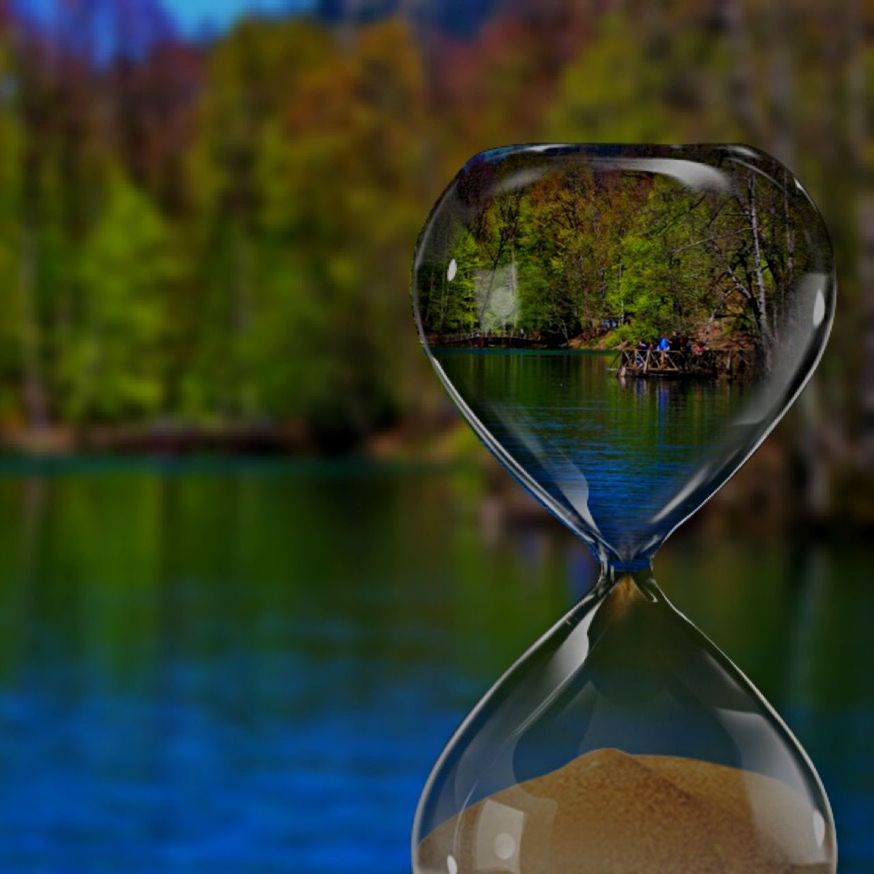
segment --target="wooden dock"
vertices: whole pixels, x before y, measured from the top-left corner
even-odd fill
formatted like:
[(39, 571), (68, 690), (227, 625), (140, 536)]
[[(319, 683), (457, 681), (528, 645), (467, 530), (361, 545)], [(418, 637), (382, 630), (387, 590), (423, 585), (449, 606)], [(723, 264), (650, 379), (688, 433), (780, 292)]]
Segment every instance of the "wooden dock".
[(662, 351), (655, 349), (640, 350), (635, 348), (620, 350), (612, 368), (616, 372), (618, 377), (714, 377), (722, 375), (737, 377), (748, 371), (749, 363), (745, 354), (737, 350), (706, 350), (697, 354), (673, 350)]
[[(748, 378), (755, 372), (753, 352), (745, 347), (734, 346), (717, 349), (700, 349), (697, 353), (678, 350), (668, 350), (628, 348), (619, 350), (610, 368), (619, 377), (664, 378), (710, 378), (723, 377), (740, 380)], [(550, 338), (513, 333), (501, 334), (484, 334), (476, 332), (427, 336), (427, 342), (430, 347), (568, 349), (567, 343), (550, 342)]]

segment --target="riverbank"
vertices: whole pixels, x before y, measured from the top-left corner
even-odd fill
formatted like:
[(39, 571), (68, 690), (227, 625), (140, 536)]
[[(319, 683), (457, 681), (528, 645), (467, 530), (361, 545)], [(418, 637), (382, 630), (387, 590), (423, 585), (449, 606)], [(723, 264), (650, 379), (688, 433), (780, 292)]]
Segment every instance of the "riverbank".
[[(446, 409), (433, 418), (404, 420), (347, 445), (342, 451), (330, 451), (302, 427), (188, 427), (152, 426), (84, 429), (60, 428), (0, 430), (0, 457), (6, 470), (64, 463), (70, 460), (125, 460), (145, 457), (187, 463), (187, 459), (214, 458), (218, 464), (246, 458), (326, 462), (339, 458), (393, 465), (465, 465), (484, 470), (487, 483), (486, 511), (491, 525), (509, 529), (542, 524), (548, 514), (508, 476), (485, 450), (469, 426)], [(789, 434), (778, 429), (757, 451), (736, 476), (693, 519), (693, 524), (705, 526), (715, 537), (729, 531), (770, 533), (781, 530), (804, 530), (832, 539), (874, 530), (874, 478), (857, 455), (831, 440), (818, 449), (815, 477), (809, 469), (809, 462), (800, 457)]]
[(178, 455), (215, 452), (234, 454), (310, 454), (319, 452), (316, 437), (303, 426), (260, 426), (254, 425), (220, 426), (170, 425), (152, 425), (99, 426), (80, 428), (57, 426), (38, 428), (12, 428), (0, 432), (0, 451), (27, 456), (63, 456), (81, 454), (155, 454)]

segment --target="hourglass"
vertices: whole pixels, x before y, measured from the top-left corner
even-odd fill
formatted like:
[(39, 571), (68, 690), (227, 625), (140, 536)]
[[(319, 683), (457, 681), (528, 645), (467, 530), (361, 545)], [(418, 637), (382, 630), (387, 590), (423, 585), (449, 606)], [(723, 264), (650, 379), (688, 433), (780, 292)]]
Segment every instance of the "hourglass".
[(415, 874), (625, 874), (629, 872), (834, 872), (836, 864), (834, 826), (826, 794), (808, 757), (783, 721), (736, 666), (667, 601), (652, 577), (651, 558), (670, 533), (726, 482), (772, 429), (809, 379), (823, 349), (832, 322), (835, 287), (831, 249), (820, 215), (799, 182), (777, 161), (747, 146), (631, 146), (527, 145), (496, 149), (472, 157), (440, 197), (418, 241), (413, 274), (414, 311), (420, 335), (439, 379), (483, 442), (514, 477), (592, 549), (602, 568), (595, 587), (497, 682), (454, 734), (426, 782), (412, 834)]

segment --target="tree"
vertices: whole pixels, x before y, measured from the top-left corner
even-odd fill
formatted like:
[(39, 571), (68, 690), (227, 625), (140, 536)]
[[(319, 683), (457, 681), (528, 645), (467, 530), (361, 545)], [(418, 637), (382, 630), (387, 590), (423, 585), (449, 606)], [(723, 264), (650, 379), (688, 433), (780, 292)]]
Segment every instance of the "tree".
[(126, 422), (147, 419), (163, 410), (165, 382), (163, 350), (168, 328), (164, 307), (168, 290), (179, 285), (180, 270), (165, 223), (149, 201), (116, 172), (111, 179), (100, 219), (84, 241), (79, 262), (78, 277), (84, 290), (75, 327), (71, 332), (64, 362), (64, 402), (60, 412), (70, 422)]

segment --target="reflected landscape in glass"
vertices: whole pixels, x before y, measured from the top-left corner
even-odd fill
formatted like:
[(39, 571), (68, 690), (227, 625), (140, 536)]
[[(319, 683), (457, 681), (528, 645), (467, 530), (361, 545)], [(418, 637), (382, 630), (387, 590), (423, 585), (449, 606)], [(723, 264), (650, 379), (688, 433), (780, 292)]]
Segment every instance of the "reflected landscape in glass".
[[(413, 291), (417, 326), (439, 377), (484, 442), (523, 484), (611, 565), (650, 557), (672, 530), (723, 484), (775, 425), (811, 373), (823, 349), (834, 311), (834, 270), (830, 243), (819, 213), (793, 175), (771, 158), (744, 146), (553, 146), (513, 146), (479, 154), (468, 162), (437, 203), (420, 238), (414, 264)], [(655, 380), (650, 404), (639, 398)]]

